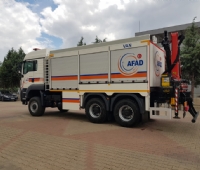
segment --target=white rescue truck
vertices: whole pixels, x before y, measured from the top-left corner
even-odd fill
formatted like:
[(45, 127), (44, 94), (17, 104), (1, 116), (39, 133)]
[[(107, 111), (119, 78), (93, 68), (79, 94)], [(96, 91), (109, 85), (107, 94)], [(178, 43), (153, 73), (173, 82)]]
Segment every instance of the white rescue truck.
[[(150, 118), (171, 119), (172, 115), (172, 108), (175, 108), (175, 117), (178, 117), (177, 107), (180, 103), (184, 105), (184, 113), (189, 110), (193, 117), (193, 123), (199, 114), (194, 110), (190, 96), (190, 92), (187, 92), (187, 88), (183, 89), (183, 85), (188, 86), (182, 79), (176, 79), (170, 73), (164, 74), (165, 68), (165, 58), (166, 50), (169, 45), (166, 33), (163, 43), (164, 48), (160, 48), (150, 40), (150, 35), (141, 36), (102, 43), (83, 46), (58, 50), (36, 49), (26, 55), (22, 64), (21, 75), (22, 73), (21, 84), (21, 100), (24, 105), (28, 105), (29, 112), (33, 116), (40, 116), (44, 114), (46, 107), (56, 107), (61, 111), (85, 109), (86, 115), (90, 122), (98, 123), (102, 123), (106, 121), (110, 115), (114, 117), (116, 122), (122, 126), (129, 127), (134, 125), (141, 121), (145, 114)], [(178, 97), (176, 97), (176, 91), (178, 88)], [(169, 51), (173, 59), (173, 52)], [(178, 49), (178, 37), (177, 39), (177, 51)]]

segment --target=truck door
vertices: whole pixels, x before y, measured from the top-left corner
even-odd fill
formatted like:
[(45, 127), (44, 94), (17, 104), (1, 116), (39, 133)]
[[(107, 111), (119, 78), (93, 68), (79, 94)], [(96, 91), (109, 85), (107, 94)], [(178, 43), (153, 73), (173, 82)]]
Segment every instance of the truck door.
[(25, 62), (24, 60), (23, 67), (23, 73), (21, 88), (24, 89), (28, 88), (30, 85), (34, 83), (34, 71), (36, 71), (37, 65), (37, 60), (26, 60)]

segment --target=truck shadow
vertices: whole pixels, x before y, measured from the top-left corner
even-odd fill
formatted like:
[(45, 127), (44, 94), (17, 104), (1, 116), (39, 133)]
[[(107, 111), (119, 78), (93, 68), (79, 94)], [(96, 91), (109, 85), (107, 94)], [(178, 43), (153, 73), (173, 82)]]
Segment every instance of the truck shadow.
[(63, 118), (66, 119), (64, 118), (78, 120), (87, 121), (87, 118), (85, 114), (81, 113), (70, 112), (66, 112), (52, 111), (54, 112), (50, 111), (47, 111), (47, 113), (46, 111), (42, 117), (52, 117)]
[[(65, 119), (81, 122), (86, 122), (91, 123), (87, 118), (84, 112), (83, 113), (77, 112), (67, 112), (51, 111), (46, 111), (42, 117), (51, 118), (49, 117), (58, 118)], [(135, 126), (129, 128), (145, 128), (153, 122), (155, 122), (155, 120), (151, 120), (147, 121), (146, 120), (144, 121), (139, 123)], [(119, 125), (118, 125), (113, 117), (111, 118), (107, 118), (109, 119), (105, 122), (100, 124), (108, 124), (117, 126), (121, 126)]]

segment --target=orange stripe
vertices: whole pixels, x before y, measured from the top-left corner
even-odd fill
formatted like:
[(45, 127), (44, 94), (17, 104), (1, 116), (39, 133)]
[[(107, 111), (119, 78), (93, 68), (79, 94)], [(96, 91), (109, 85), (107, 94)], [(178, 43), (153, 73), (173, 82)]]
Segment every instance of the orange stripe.
[(80, 101), (79, 100), (75, 100), (63, 99), (62, 102), (69, 103), (80, 103)]
[(42, 78), (29, 78), (29, 82), (32, 82), (32, 79), (34, 79), (34, 82), (39, 82), (45, 80)]
[(149, 46), (150, 44), (150, 40), (145, 40), (141, 41), (141, 43), (145, 43), (146, 42)]
[(67, 80), (78, 80), (78, 76), (66, 76), (64, 77), (53, 77), (50, 79), (54, 81)]
[(101, 75), (95, 76), (97, 75), (93, 76), (81, 76), (80, 78), (81, 80), (92, 79), (108, 79), (108, 75)]
[(121, 74), (115, 74), (111, 75), (111, 78), (134, 78), (138, 77), (136, 78), (141, 77), (147, 77), (147, 73), (137, 73), (135, 74), (130, 76), (126, 76)]
[[(111, 78), (130, 78), (143, 77), (147, 77), (147, 73), (137, 73), (135, 74), (130, 76), (126, 76), (121, 74), (111, 74)], [(108, 75), (95, 75), (93, 76), (80, 76), (80, 80), (84, 80), (99, 79), (108, 79)], [(53, 81), (68, 80), (77, 80), (78, 78), (78, 76), (68, 76), (64, 77), (65, 76), (61, 77), (52, 77), (51, 80)]]
[(34, 81), (35, 82), (43, 81), (43, 78), (35, 78)]

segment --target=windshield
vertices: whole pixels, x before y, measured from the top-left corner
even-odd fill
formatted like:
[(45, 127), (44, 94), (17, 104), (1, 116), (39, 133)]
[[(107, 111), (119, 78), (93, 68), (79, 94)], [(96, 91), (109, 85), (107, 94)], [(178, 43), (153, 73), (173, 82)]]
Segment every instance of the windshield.
[(25, 61), (23, 67), (23, 74), (27, 74), (28, 72), (37, 71), (37, 61), (36, 60), (32, 60), (30, 61)]

